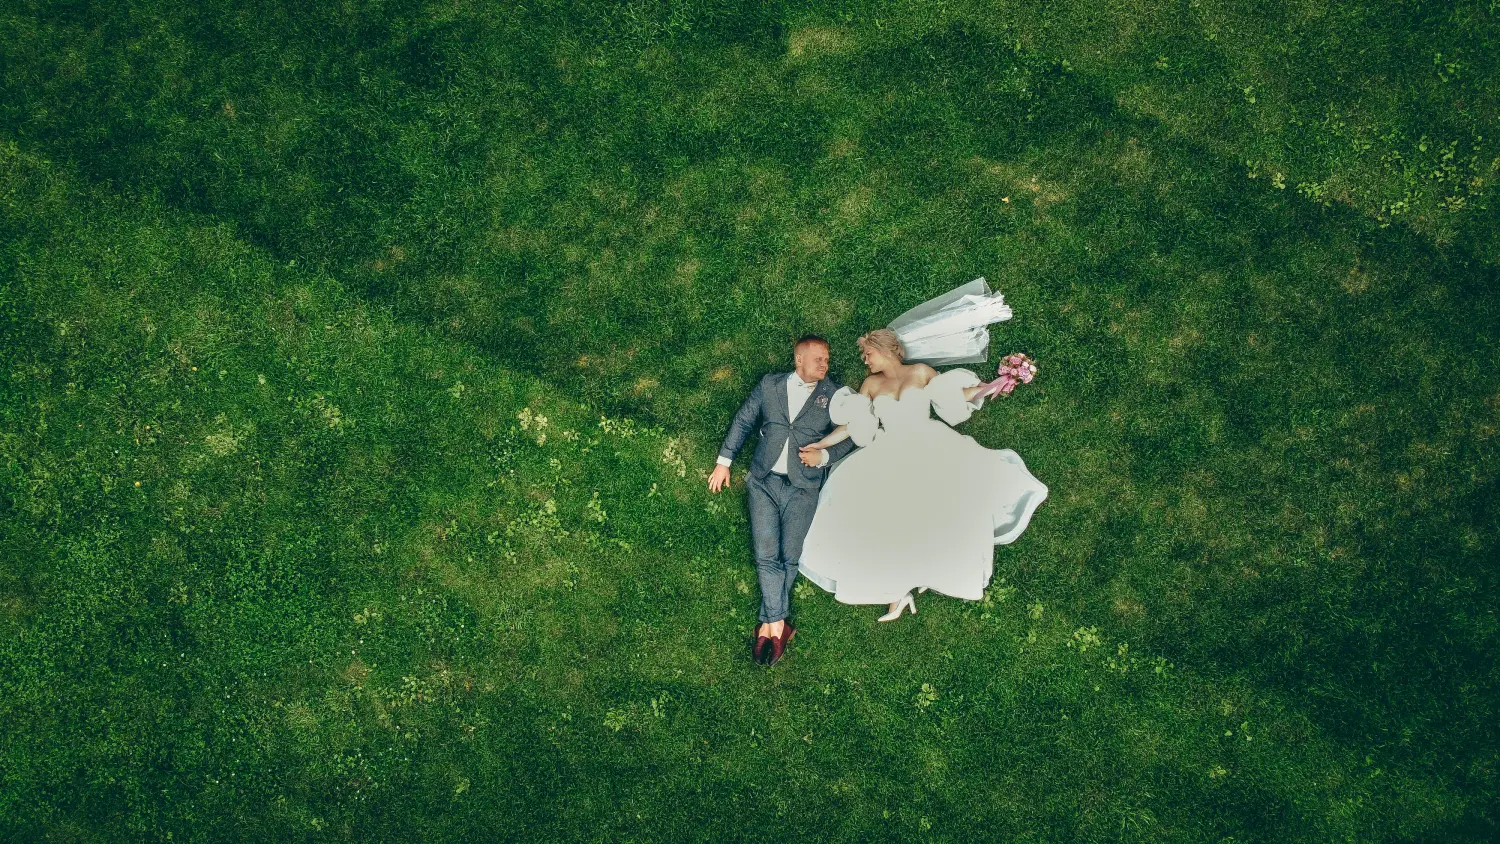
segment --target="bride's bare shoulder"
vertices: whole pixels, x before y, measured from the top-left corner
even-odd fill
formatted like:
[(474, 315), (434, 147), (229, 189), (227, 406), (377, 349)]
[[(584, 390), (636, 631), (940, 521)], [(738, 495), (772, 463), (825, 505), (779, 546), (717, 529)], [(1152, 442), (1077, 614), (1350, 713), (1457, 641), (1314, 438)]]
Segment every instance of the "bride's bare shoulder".
[(859, 392), (867, 397), (872, 398), (883, 392), (888, 392), (887, 383), (888, 379), (882, 373), (874, 373), (866, 377), (860, 385)]
[(915, 373), (920, 384), (924, 385), (932, 380), (938, 373), (932, 366), (924, 363), (913, 363)]

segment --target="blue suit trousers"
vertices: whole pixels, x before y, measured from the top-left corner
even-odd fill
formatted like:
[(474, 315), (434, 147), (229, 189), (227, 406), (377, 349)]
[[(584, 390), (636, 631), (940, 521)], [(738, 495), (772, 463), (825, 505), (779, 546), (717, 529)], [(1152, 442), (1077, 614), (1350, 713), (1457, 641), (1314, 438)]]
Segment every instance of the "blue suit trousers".
[(817, 507), (818, 491), (793, 485), (785, 475), (769, 472), (762, 478), (756, 478), (753, 473), (747, 479), (747, 504), (762, 601), (759, 616), (761, 622), (773, 622), (787, 618), (793, 585), (797, 576), (803, 545)]

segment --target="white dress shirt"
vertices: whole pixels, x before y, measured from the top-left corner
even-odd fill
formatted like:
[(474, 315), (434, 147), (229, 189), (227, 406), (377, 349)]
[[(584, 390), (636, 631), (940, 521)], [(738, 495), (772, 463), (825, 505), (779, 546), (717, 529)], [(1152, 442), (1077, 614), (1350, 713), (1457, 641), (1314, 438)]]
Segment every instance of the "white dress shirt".
[[(789, 422), (796, 419), (800, 411), (816, 388), (818, 382), (805, 382), (794, 370), (786, 380), (788, 415)], [(790, 435), (771, 471), (783, 475), (788, 474), (790, 453)], [(828, 452), (825, 448), (821, 453), (819, 467), (826, 465), (829, 458)], [(728, 467), (733, 462), (728, 458), (721, 456), (717, 459), (717, 464)]]

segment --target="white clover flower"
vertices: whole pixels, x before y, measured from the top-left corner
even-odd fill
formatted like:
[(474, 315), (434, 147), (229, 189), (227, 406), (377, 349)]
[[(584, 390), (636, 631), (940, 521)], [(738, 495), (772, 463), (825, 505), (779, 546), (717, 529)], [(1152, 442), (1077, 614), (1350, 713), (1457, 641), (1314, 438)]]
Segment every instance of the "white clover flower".
[(599, 500), (599, 493), (595, 491), (586, 506), (586, 513), (588, 518), (596, 522), (602, 523), (607, 520), (607, 514)]
[(674, 437), (666, 441), (662, 456), (662, 461), (675, 471), (678, 477), (685, 477), (687, 470), (686, 461), (679, 451), (682, 445), (681, 441)]

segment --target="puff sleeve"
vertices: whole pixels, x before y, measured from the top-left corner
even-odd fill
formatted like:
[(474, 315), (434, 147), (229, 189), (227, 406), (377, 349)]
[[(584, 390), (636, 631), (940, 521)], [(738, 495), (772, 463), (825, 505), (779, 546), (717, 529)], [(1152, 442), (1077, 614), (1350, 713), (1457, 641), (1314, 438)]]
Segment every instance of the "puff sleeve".
[(984, 401), (983, 397), (970, 400), (964, 399), (963, 390), (981, 383), (977, 375), (970, 370), (960, 368), (941, 373), (931, 379), (926, 388), (929, 397), (934, 410), (950, 426), (959, 424), (969, 419), (973, 412), (981, 408)]
[(869, 445), (877, 435), (878, 423), (870, 399), (846, 386), (839, 389), (832, 398), (829, 405), (829, 418), (833, 423), (846, 426), (851, 438), (856, 445), (863, 447)]

